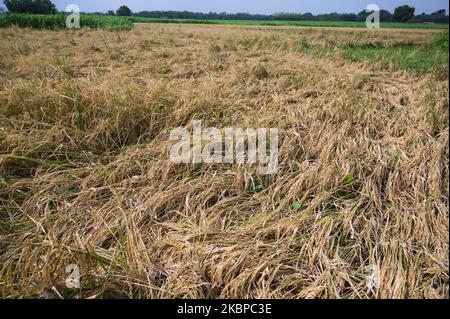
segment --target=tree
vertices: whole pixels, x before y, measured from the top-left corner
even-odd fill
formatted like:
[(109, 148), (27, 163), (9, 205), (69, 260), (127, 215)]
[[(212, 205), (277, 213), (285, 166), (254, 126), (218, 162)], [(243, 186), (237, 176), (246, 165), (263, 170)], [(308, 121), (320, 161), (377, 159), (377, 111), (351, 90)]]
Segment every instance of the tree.
[[(307, 21), (357, 21), (364, 22), (371, 13), (364, 10), (356, 14), (354, 13), (331, 13), (314, 15), (311, 13), (296, 13), (282, 12), (271, 15), (254, 14), (244, 13), (224, 13), (226, 12), (216, 13), (212, 12), (208, 13), (181, 11), (144, 11), (132, 13), (133, 16), (152, 18), (167, 19), (178, 19), (225, 20), (263, 20), (267, 21), (280, 20)], [(443, 8), (431, 14), (424, 14), (415, 16), (410, 19), (406, 18), (406, 21), (415, 22), (421, 22), (448, 23), (449, 17)], [(380, 9), (380, 22), (389, 22), (396, 21), (393, 14), (387, 10)], [(410, 7), (413, 13), (415, 9)]]
[(43, 14), (51, 14), (56, 13), (56, 9), (54, 4), (49, 0), (4, 0), (4, 3), (10, 13), (22, 13)]
[(49, 0), (36, 0), (34, 1), (35, 7), (35, 12), (41, 14), (47, 14), (56, 13), (56, 9), (54, 4)]
[(432, 15), (436, 16), (439, 15), (444, 15), (445, 17), (446, 13), (446, 9), (441, 9), (431, 14)]
[(115, 14), (116, 13), (112, 10), (108, 10), (107, 15), (114, 16)]
[(446, 10), (445, 9), (441, 9), (431, 14), (431, 22), (438, 23), (448, 23), (449, 21), (448, 17), (449, 18), (446, 14)]
[(387, 10), (381, 9), (380, 12), (380, 21), (383, 22), (391, 22), (393, 21), (393, 17), (392, 13)]
[(416, 8), (406, 5), (402, 5), (404, 6), (397, 7), (394, 12), (394, 19), (399, 22), (406, 22), (410, 20), (414, 17), (415, 9)]
[[(388, 11), (383, 9), (381, 9), (379, 13), (380, 13), (380, 21), (383, 22), (392, 22), (393, 18), (393, 14)], [(366, 18), (372, 13), (370, 12), (366, 12), (366, 10), (362, 10), (364, 11), (359, 12), (357, 16), (356, 21), (366, 21)]]
[(442, 9), (437, 11), (430, 14), (423, 13), (414, 17), (411, 21), (411, 22), (422, 23), (448, 23), (449, 21), (449, 17), (446, 13), (446, 9)]
[(127, 6), (121, 6), (116, 12), (117, 15), (120, 16), (130, 16), (132, 12), (131, 11)]

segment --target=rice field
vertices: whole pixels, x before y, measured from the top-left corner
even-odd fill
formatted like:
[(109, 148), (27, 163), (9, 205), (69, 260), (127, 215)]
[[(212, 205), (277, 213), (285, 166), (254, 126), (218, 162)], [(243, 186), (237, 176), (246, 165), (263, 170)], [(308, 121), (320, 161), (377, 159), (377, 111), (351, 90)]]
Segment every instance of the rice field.
[[(112, 32), (103, 29), (59, 30), (35, 30), (12, 26), (0, 29), (0, 296), (4, 298), (422, 298), (448, 298), (449, 272), (448, 31), (380, 29), (376, 30), (271, 26), (136, 24), (132, 30)], [(170, 130), (181, 126), (190, 129), (198, 119), (207, 127), (279, 128), (279, 168), (275, 175), (262, 175), (254, 164), (177, 164), (170, 161)], [(67, 266), (79, 266), (81, 287), (76, 289), (66, 286)]]

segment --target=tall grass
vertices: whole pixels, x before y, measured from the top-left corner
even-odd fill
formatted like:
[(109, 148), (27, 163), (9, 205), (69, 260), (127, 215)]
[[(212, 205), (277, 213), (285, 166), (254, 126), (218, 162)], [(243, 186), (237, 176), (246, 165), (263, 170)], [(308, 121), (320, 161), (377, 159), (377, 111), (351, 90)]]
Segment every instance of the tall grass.
[[(37, 29), (61, 29), (66, 28), (66, 20), (67, 14), (42, 15), (30, 14), (2, 14), (0, 17), (0, 28), (16, 25), (16, 26)], [(122, 17), (91, 15), (81, 15), (80, 22), (81, 27), (99, 28), (111, 30), (131, 30), (133, 27), (133, 23), (129, 19)]]

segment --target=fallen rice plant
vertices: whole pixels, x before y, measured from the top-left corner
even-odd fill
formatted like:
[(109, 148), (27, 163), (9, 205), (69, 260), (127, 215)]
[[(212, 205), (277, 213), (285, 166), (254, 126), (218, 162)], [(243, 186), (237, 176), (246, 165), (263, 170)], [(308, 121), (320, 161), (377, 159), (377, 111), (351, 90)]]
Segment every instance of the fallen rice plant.
[[(0, 292), (2, 297), (81, 298), (96, 297), (173, 298), (448, 298), (449, 191), (448, 150), (448, 80), (440, 75), (448, 73), (448, 61), (414, 72), (372, 60), (352, 61), (343, 57), (344, 47), (381, 44), (392, 47), (407, 43), (423, 48), (437, 32), (399, 30), (361, 31), (354, 30), (168, 25), (139, 25), (127, 33), (85, 29), (76, 32), (25, 30), (13, 27), (0, 30), (0, 243)], [(278, 127), (280, 131), (279, 171), (273, 176), (262, 176), (252, 165), (180, 165), (169, 162), (169, 133), (172, 128), (191, 125), (195, 119), (215, 127)], [(72, 264), (80, 266), (82, 289), (68, 289), (64, 284), (66, 266)], [(318, 48), (328, 48), (324, 54), (309, 54)]]

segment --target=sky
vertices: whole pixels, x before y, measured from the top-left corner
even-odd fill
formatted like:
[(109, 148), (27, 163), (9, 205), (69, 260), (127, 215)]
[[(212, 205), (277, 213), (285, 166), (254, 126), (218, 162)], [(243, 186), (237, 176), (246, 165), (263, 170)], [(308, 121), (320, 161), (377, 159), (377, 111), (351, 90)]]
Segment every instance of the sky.
[(365, 9), (368, 4), (375, 3), (382, 9), (386, 9), (393, 12), (396, 7), (405, 4), (411, 5), (416, 8), (416, 15), (423, 12), (430, 13), (442, 9), (449, 10), (449, 4), (448, 0), (351, 0), (347, 1), (337, 0), (101, 0), (97, 1), (89, 0), (52, 0), (60, 11), (64, 11), (67, 5), (73, 3), (78, 5), (83, 12), (104, 12), (111, 9), (115, 10), (121, 5), (126, 5), (134, 12), (145, 10), (164, 10), (204, 12), (224, 12), (231, 13), (242, 12), (267, 14), (271, 14), (279, 12), (292, 12), (303, 13), (310, 12), (315, 14), (335, 12), (342, 13), (356, 13)]

